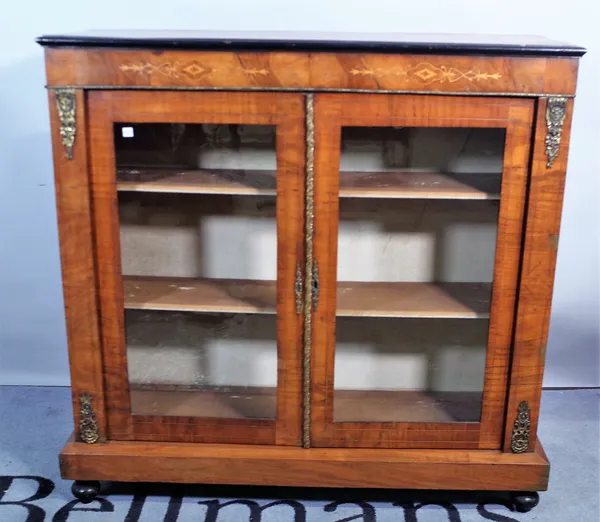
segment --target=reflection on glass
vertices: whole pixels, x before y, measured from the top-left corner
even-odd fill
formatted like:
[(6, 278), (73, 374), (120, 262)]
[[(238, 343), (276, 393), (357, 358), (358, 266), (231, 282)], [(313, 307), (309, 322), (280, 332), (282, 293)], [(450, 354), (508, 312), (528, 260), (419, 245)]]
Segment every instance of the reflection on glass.
[(337, 317), (334, 392), (334, 422), (476, 422), (480, 420), (487, 344), (505, 134), (504, 129), (421, 128), (381, 128), (347, 127), (342, 129), (340, 176), (340, 217), (338, 243)]
[(149, 124), (115, 124), (115, 143), (127, 348), (132, 414), (143, 415), (252, 419), (275, 419), (277, 378), (276, 313), (277, 236), (275, 207), (276, 165), (274, 128), (269, 126)]
[(207, 314), (136, 310), (126, 310), (128, 357), (132, 412), (139, 415), (191, 416), (248, 419), (275, 419), (277, 364), (275, 315)]

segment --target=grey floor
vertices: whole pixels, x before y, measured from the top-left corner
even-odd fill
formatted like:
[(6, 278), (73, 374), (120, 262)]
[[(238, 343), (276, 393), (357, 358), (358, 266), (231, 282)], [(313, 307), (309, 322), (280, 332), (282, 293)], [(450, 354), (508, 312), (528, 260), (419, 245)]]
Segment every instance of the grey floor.
[[(52, 520), (58, 522), (66, 520), (144, 522), (148, 521), (246, 522), (324, 521), (360, 520), (384, 522), (463, 522), (487, 520), (501, 521), (596, 522), (600, 520), (600, 486), (598, 474), (600, 453), (599, 390), (547, 391), (543, 396), (540, 436), (552, 465), (549, 491), (541, 495), (540, 505), (529, 514), (518, 514), (510, 510), (501, 494), (474, 495), (470, 494), (402, 492), (374, 490), (319, 490), (284, 488), (190, 487), (155, 485), (114, 485), (102, 501), (90, 504), (84, 512), (79, 512), (84, 506), (74, 502), (69, 490), (70, 483), (59, 478), (56, 455), (72, 429), (68, 388), (0, 387), (0, 522)], [(261, 512), (258, 507), (277, 502)]]

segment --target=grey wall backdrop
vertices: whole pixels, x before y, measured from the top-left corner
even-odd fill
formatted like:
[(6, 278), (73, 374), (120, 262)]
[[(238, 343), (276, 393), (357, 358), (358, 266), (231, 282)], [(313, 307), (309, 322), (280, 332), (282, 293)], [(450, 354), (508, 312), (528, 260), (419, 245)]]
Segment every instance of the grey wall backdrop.
[(46, 92), (42, 49), (33, 42), (39, 34), (115, 28), (326, 30), (351, 31), (541, 34), (587, 47), (589, 52), (581, 64), (559, 250), (545, 385), (555, 387), (600, 386), (599, 349), (599, 250), (600, 106), (597, 89), (600, 84), (600, 33), (596, 24), (600, 17), (600, 3), (595, 0), (505, 0), (501, 3), (476, 0), (422, 0), (418, 2), (339, 0), (268, 0), (207, 2), (186, 0), (163, 2), (143, 0), (88, 2), (64, 0), (59, 4), (38, 0), (26, 0), (4, 4), (0, 24), (0, 254), (0, 384), (45, 385), (65, 385), (69, 382), (62, 298)]

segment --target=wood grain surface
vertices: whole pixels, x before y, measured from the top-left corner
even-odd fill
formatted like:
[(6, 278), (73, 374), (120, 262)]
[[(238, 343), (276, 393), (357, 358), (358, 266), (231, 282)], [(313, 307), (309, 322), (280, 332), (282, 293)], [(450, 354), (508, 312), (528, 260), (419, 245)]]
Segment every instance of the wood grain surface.
[(63, 478), (81, 480), (112, 480), (134, 482), (158, 482), (295, 486), (322, 487), (471, 490), (521, 491), (542, 491), (547, 489), (549, 468), (548, 460), (539, 442), (534, 453), (515, 455), (495, 451), (439, 450), (328, 449), (273, 446), (113, 442), (91, 446), (68, 442), (60, 454), (60, 469)]
[[(500, 200), (501, 175), (493, 174), (457, 174), (430, 172), (404, 171), (366, 172), (351, 171), (353, 172), (340, 172), (340, 197), (400, 199), (449, 199), (472, 200)], [(117, 191), (122, 192), (138, 192), (272, 196), (276, 194), (276, 171), (260, 170), (251, 170), (201, 169), (196, 170), (132, 167), (117, 169)]]
[(460, 174), (408, 171), (388, 172), (340, 172), (339, 197), (366, 198), (406, 199), (425, 199), (496, 200), (500, 199), (500, 192), (501, 176), (494, 174)]
[(132, 412), (136, 415), (183, 417), (197, 417), (227, 419), (275, 419), (276, 414), (277, 392), (276, 388), (266, 388), (234, 386), (170, 386), (163, 389), (159, 386), (147, 386), (141, 387), (131, 386), (131, 393)]
[[(303, 486), (534, 491), (547, 489), (549, 463), (536, 436), (573, 104), (569, 98), (558, 157), (547, 167), (547, 95), (574, 96), (579, 59), (570, 57), (423, 55), (352, 52), (250, 52), (46, 47), (45, 51), (55, 172), (60, 245), (74, 412), (75, 434), (60, 454), (61, 474), (69, 479)], [(165, 193), (276, 196), (277, 240), (277, 281), (122, 277), (118, 197), (122, 198), (161, 197)], [(337, 252), (340, 197), (380, 206), (380, 197), (408, 206), (407, 199), (440, 200), (499, 200), (498, 231), (492, 287), (484, 283), (367, 283), (337, 280)], [(129, 309), (195, 312), (276, 314), (277, 322), (278, 372), (276, 389), (198, 390), (129, 385), (124, 310)], [(483, 394), (443, 397), (421, 391), (333, 390), (337, 316), (490, 320)], [(503, 175), (458, 175), (442, 172), (339, 172), (341, 131), (342, 127), (445, 127), (506, 129)], [(176, 169), (115, 166), (114, 123), (146, 123), (275, 125), (277, 171)], [(314, 260), (319, 273), (318, 298), (312, 310), (311, 411), (310, 449), (300, 448), (302, 429), (302, 397), (303, 317), (296, 310), (295, 289), (297, 269), (305, 279), (305, 95), (315, 91)], [(72, 160), (63, 146), (55, 95), (61, 87), (75, 87), (76, 133)], [(510, 438), (520, 402), (526, 401), (531, 411), (530, 444), (526, 454), (511, 454)], [(100, 444), (79, 443), (79, 395), (91, 394)], [(251, 400), (238, 403), (244, 392)]]
[(546, 142), (546, 115), (547, 99), (538, 101), (532, 166), (528, 200), (521, 279), (518, 296), (518, 303), (508, 402), (506, 413), (506, 429), (504, 441), (504, 451), (510, 451), (511, 435), (520, 402), (527, 401), (531, 414), (529, 451), (534, 451), (536, 438), (551, 307), (561, 214), (567, 164), (573, 102), (568, 102), (558, 157), (554, 161), (552, 168), (547, 168)]
[(87, 151), (88, 146), (86, 96), (82, 89), (75, 92), (76, 132), (72, 159), (68, 159), (61, 139), (59, 118), (56, 106), (55, 92), (49, 92), (49, 102), (52, 136), (56, 197), (66, 324), (68, 343), (74, 422), (77, 438), (80, 419), (80, 393), (90, 393), (101, 442), (107, 437), (101, 344), (99, 325), (98, 295), (95, 271), (94, 247), (92, 232), (92, 218)]
[(227, 170), (223, 169), (201, 170), (146, 168), (135, 167), (137, 168), (118, 168), (117, 173), (117, 190), (121, 192), (144, 192), (237, 195), (253, 195), (272, 196), (276, 195), (276, 171), (260, 170)]
[(578, 63), (577, 58), (447, 56), (350, 53), (257, 52), (203, 52), (166, 50), (161, 52), (145, 50), (57, 49), (47, 48), (45, 52), (46, 58), (47, 82), (49, 86), (127, 87), (230, 89), (311, 89), (433, 92), (439, 93), (494, 94), (574, 94)]
[[(320, 282), (318, 307), (313, 313), (313, 333), (312, 388), (313, 406), (312, 441), (314, 446), (405, 448), (413, 447), (498, 449), (502, 446), (508, 372), (519, 265), (534, 101), (525, 99), (406, 96), (396, 95), (321, 94), (316, 96), (315, 111), (316, 152), (315, 171), (315, 258), (319, 266)], [(334, 166), (339, 166), (341, 131), (342, 126), (409, 127), (437, 127), (506, 128), (506, 136), (488, 345), (483, 410), (480, 423), (375, 423), (333, 422), (333, 385), (335, 350), (335, 317), (343, 307), (343, 283), (337, 282), (337, 242), (339, 210), (340, 173)], [(454, 300), (453, 308), (448, 301), (448, 292), (431, 292), (437, 288), (430, 286), (427, 292), (408, 300), (417, 312), (420, 303), (430, 313), (424, 317), (435, 317), (435, 302), (439, 317), (445, 317), (444, 312), (451, 310), (458, 317), (486, 317), (483, 312), (490, 310), (488, 302), (475, 292), (471, 301), (462, 297)], [(394, 285), (379, 284), (378, 292), (371, 292), (373, 303), (389, 301), (391, 305)], [(356, 301), (356, 308), (371, 301), (364, 296)], [(368, 310), (368, 304), (361, 307)]]
[[(95, 232), (103, 339), (103, 350), (110, 437), (119, 440), (167, 440), (185, 442), (221, 442), (269, 444), (298, 444), (300, 439), (301, 397), (301, 374), (300, 370), (302, 317), (296, 314), (294, 290), (296, 267), (303, 257), (303, 178), (304, 174), (303, 123), (303, 97), (293, 94), (245, 93), (142, 92), (110, 92), (89, 93), (90, 120), (89, 124), (91, 172)], [(278, 384), (277, 419), (272, 421), (237, 419), (201, 419), (190, 417), (132, 416), (128, 376), (124, 316), (125, 298), (121, 268), (113, 123), (118, 122), (141, 122), (252, 124), (275, 125), (277, 134), (277, 211), (278, 249), (277, 283), (279, 295), (277, 300)], [(185, 290), (174, 291), (167, 283), (167, 289), (181, 301), (187, 295)], [(163, 290), (155, 288), (154, 297)]]
[(356, 390), (334, 389), (334, 422), (414, 422), (431, 423), (440, 422), (444, 423), (453, 422), (479, 422), (481, 413), (481, 402), (482, 394), (477, 392), (432, 392), (420, 390)]
[(221, 313), (263, 313), (276, 314), (276, 281), (226, 279), (155, 277), (127, 276), (124, 280), (124, 305), (125, 309), (158, 310)]
[(378, 282), (338, 282), (336, 293), (337, 306), (335, 315), (339, 317), (344, 316), (361, 317), (454, 318), (489, 318), (491, 285), (479, 283), (452, 283)]
[[(209, 386), (163, 385), (131, 385), (131, 396), (132, 412), (136, 415), (148, 415), (251, 419), (274, 419), (276, 411), (277, 391), (275, 387), (233, 386)], [(336, 422), (352, 421), (363, 422), (379, 421), (384, 422), (396, 421), (405, 422), (477, 422), (481, 414), (481, 392), (430, 392), (415, 390), (357, 390), (335, 389), (334, 416)]]
[[(491, 285), (479, 283), (460, 283), (340, 282), (337, 287), (337, 316), (366, 317), (474, 318), (489, 318)], [(203, 312), (244, 313), (276, 313), (276, 281), (193, 278), (125, 276), (124, 281), (124, 308), (128, 309)]]

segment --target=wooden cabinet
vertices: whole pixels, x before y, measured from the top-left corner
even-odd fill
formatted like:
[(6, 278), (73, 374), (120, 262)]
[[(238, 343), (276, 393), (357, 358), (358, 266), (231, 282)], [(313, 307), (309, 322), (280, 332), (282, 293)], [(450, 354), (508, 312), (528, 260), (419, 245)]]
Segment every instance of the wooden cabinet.
[(342, 40), (315, 34), (291, 42), (276, 35), (209, 35), (149, 33), (40, 37), (46, 50), (61, 249), (76, 432), (60, 454), (62, 475), (77, 480), (74, 493), (88, 501), (97, 493), (96, 480), (528, 491), (530, 495), (514, 496), (519, 509), (530, 509), (538, 500), (533, 492), (546, 489), (549, 465), (536, 433), (577, 63), (583, 49), (543, 39), (472, 41), (366, 38)]

